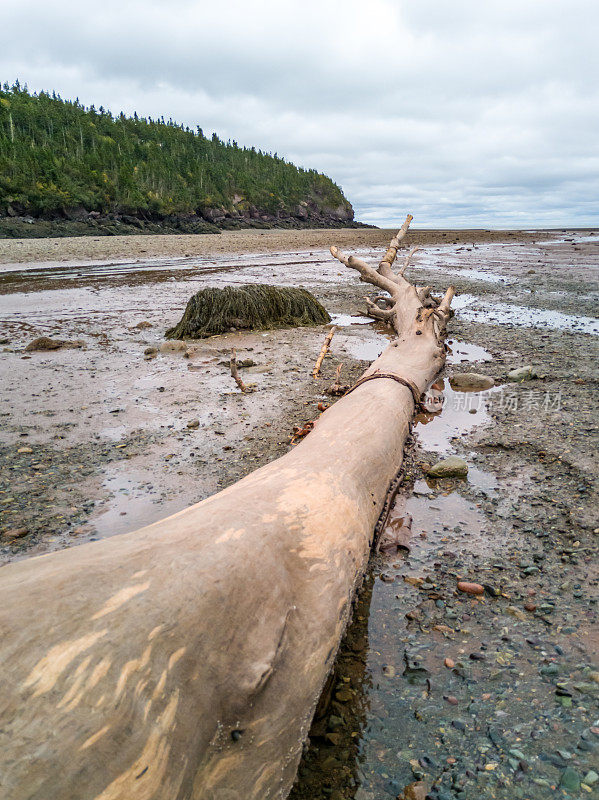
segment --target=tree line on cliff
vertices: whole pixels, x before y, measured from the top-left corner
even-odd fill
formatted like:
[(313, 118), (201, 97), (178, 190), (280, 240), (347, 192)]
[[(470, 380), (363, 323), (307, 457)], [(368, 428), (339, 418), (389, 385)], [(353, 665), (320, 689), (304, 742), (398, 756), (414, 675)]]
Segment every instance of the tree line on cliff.
[(31, 93), (17, 82), (0, 88), (0, 215), (29, 214), (40, 217), (64, 214), (74, 209), (101, 214), (114, 212), (158, 218), (173, 215), (197, 214), (217, 223), (220, 215), (261, 219), (294, 216), (301, 220), (316, 216), (352, 220), (354, 212), (340, 189), (326, 174), (299, 168), (280, 157), (238, 145), (235, 141), (223, 142), (215, 133), (208, 139), (199, 127), (194, 130), (170, 120), (112, 115), (107, 109), (82, 106), (78, 100), (68, 101), (48, 92)]

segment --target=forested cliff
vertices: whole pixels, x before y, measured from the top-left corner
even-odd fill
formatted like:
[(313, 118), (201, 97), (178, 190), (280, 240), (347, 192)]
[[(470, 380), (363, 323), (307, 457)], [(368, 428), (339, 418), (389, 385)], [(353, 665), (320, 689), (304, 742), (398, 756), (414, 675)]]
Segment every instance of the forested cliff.
[(4, 217), (4, 236), (9, 225), (29, 216), (34, 220), (83, 222), (91, 231), (117, 233), (122, 228), (181, 230), (202, 232), (222, 227), (294, 227), (353, 224), (353, 208), (333, 180), (316, 171), (299, 168), (275, 155), (221, 141), (215, 133), (208, 139), (199, 127), (195, 131), (174, 122), (113, 114), (103, 108), (86, 107), (47, 93), (31, 94), (17, 83), (0, 89), (0, 217)]

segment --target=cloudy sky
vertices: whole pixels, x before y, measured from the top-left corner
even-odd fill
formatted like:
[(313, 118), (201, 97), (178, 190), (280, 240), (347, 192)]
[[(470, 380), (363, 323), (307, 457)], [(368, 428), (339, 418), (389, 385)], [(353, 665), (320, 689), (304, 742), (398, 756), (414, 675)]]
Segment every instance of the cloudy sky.
[(63, 96), (119, 112), (169, 118), (277, 153), (298, 164), (323, 170), (342, 186), (360, 220), (382, 225), (396, 224), (410, 210), (419, 226), (510, 227), (597, 225), (599, 216), (599, 5), (596, 0), (106, 0), (94, 4), (68, 0), (1, 2), (0, 80), (27, 82), (31, 90), (55, 90)]

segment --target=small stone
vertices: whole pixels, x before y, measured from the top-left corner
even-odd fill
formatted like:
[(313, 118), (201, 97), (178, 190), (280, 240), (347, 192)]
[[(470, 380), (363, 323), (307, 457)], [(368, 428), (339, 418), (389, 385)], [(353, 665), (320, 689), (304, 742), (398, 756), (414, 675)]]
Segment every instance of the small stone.
[(141, 330), (153, 327), (151, 322), (146, 321), (142, 321), (137, 324), (134, 327)]
[(540, 668), (539, 673), (544, 676), (553, 676), (559, 674), (559, 668), (557, 664), (552, 663), (552, 664), (545, 665)]
[(474, 595), (480, 595), (484, 594), (484, 587), (480, 584), (463, 581), (459, 581), (457, 585), (458, 590), (464, 593)]
[(188, 422), (187, 423), (187, 428), (190, 429), (195, 429), (199, 428), (199, 420), (195, 419)]
[(25, 526), (20, 528), (15, 528), (9, 529), (3, 532), (2, 536), (4, 539), (11, 540), (21, 538), (28, 534), (28, 530)]
[(562, 774), (560, 778), (560, 785), (566, 792), (576, 792), (580, 790), (580, 785), (581, 783), (579, 774), (571, 767), (567, 767)]
[(450, 377), (449, 381), (451, 386), (454, 390), (465, 391), (483, 391), (492, 388), (495, 384), (494, 379), (486, 375), (475, 373), (459, 373)]
[(492, 585), (488, 584), (484, 584), (484, 589), (487, 593), (489, 595), (494, 598), (497, 598), (501, 596), (501, 592), (499, 589)]
[(514, 369), (507, 373), (507, 377), (509, 381), (520, 382), (524, 381), (531, 380), (537, 377), (532, 365), (527, 365)]
[(453, 669), (455, 667), (455, 663), (451, 658), (447, 657), (444, 661), (444, 665), (449, 669)]
[(532, 613), (532, 612), (536, 611), (537, 606), (533, 603), (525, 603), (523, 608), (527, 611)]
[(17, 449), (17, 453), (26, 454), (33, 453), (33, 449), (29, 447), (22, 447)]
[(187, 351), (187, 344), (182, 341), (166, 341), (161, 344), (159, 350), (163, 353), (173, 353)]
[(506, 607), (506, 612), (513, 616), (521, 621), (527, 620), (527, 615), (520, 609), (511, 605)]
[(30, 342), (25, 348), (25, 351), (52, 351), (60, 349), (79, 348), (83, 347), (84, 343), (81, 341), (72, 341), (53, 339), (46, 337), (38, 337)]
[(417, 781), (411, 784), (410, 784), (404, 788), (402, 795), (400, 794), (401, 800), (425, 800), (428, 793), (428, 785), (423, 781)]
[(157, 355), (158, 351), (159, 350), (155, 347), (146, 347), (144, 351), (144, 355), (147, 356), (153, 356)]
[(429, 476), (438, 478), (451, 477), (465, 477), (468, 473), (468, 465), (464, 460), (455, 456), (451, 456), (429, 467), (426, 471)]
[(593, 770), (591, 770), (583, 777), (583, 783), (589, 786), (593, 786), (599, 779), (599, 774)]

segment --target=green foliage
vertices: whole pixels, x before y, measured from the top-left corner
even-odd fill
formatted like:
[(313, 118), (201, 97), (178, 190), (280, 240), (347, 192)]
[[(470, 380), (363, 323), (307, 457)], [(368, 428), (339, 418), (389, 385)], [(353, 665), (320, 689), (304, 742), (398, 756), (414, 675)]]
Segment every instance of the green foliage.
[(316, 202), (320, 210), (348, 205), (340, 189), (328, 177), (315, 171), (298, 168), (280, 157), (220, 140), (216, 134), (207, 139), (200, 128), (194, 131), (173, 122), (120, 115), (114, 118), (106, 109), (85, 108), (77, 101), (65, 101), (53, 93), (31, 94), (17, 82), (10, 88), (6, 82), (0, 90), (0, 213), (5, 213), (10, 204), (38, 216), (82, 207), (89, 211), (160, 215), (197, 213), (206, 208), (223, 207), (231, 211), (236, 200), (238, 209), (251, 204), (264, 211), (294, 210), (300, 202)]
[(239, 287), (209, 288), (201, 290), (191, 297), (180, 322), (165, 333), (168, 339), (196, 339), (227, 332), (232, 328), (260, 330), (291, 326), (296, 327), (323, 324), (331, 321), (326, 309), (307, 290), (299, 288), (287, 288), (258, 284)]

